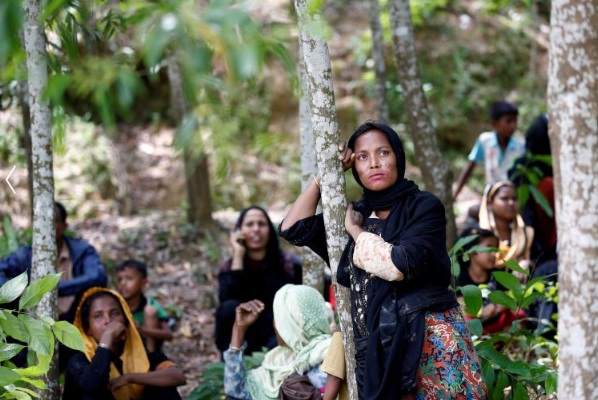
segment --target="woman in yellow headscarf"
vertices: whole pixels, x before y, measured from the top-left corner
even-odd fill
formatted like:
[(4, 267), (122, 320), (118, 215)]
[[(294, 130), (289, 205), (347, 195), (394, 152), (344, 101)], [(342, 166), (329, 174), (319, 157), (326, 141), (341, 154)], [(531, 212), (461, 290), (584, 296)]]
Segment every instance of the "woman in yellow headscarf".
[(499, 254), (496, 260), (496, 267), (504, 268), (504, 261), (509, 260), (516, 261), (522, 267), (527, 269), (530, 265), (530, 252), (534, 234), (533, 228), (526, 225), (519, 213), (517, 194), (514, 184), (509, 181), (501, 181), (492, 185), (487, 186), (482, 199), (479, 215), (479, 223), (481, 228), (493, 231), (499, 239)]
[(84, 293), (77, 308), (74, 323), (83, 337), (86, 349), (74, 355), (69, 361), (65, 376), (63, 400), (181, 400), (175, 386), (185, 385), (185, 377), (181, 370), (161, 353), (153, 353), (148, 356), (133, 320), (126, 302), (117, 292), (106, 288), (94, 287)]

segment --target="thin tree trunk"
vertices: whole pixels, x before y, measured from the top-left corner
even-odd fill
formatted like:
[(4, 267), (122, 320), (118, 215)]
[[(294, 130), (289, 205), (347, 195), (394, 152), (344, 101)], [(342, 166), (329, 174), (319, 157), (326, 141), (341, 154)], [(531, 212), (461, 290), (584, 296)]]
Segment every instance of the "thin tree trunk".
[(598, 337), (596, 333), (598, 317), (598, 273), (598, 231), (596, 227), (598, 219), (598, 32), (598, 5), (597, 1), (577, 0), (552, 0), (548, 97), (549, 127), (555, 177), (555, 203), (559, 245), (559, 362), (558, 397), (565, 399), (593, 400), (598, 398)]
[(369, 14), (370, 20), (370, 27), (372, 35), (372, 56), (374, 61), (375, 79), (375, 95), (377, 115), (378, 119), (385, 123), (389, 123), (389, 114), (388, 105), (386, 97), (386, 69), (384, 51), (384, 42), (383, 33), (380, 20), (380, 10), (378, 0), (370, 0)]
[(33, 222), (33, 175), (32, 152), (31, 125), (30, 109), (27, 92), (28, 88), (28, 84), (26, 80), (19, 83), (19, 101), (22, 114), (23, 128), (22, 146), (24, 147), (26, 153), (28, 174), (28, 190), (29, 196), (30, 218), (32, 224)]
[[(309, 107), (309, 103), (307, 96), (305, 65), (301, 49), (299, 45), (300, 61), (299, 59), (300, 69), (301, 95), (299, 105), (300, 139), (300, 145), (302, 180), (302, 191), (311, 183), (314, 176), (318, 174), (318, 170), (317, 165)], [(325, 282), (324, 278), (325, 264), (322, 259), (309, 248), (303, 246), (302, 251), (302, 270), (303, 274), (302, 283), (315, 288), (324, 294)], [(320, 212), (320, 206), (317, 211)]]
[[(209, 179), (209, 168), (208, 159), (206, 155), (201, 156), (198, 158), (185, 148), (183, 151), (184, 171), (188, 195), (188, 207), (187, 214), (189, 222), (207, 230), (213, 229), (214, 225), (212, 214), (212, 204)], [(168, 75), (170, 84), (171, 102), (172, 103), (176, 121), (180, 125), (189, 112), (189, 105), (183, 87), (183, 79), (177, 59), (176, 55), (171, 55), (168, 60)]]
[(112, 139), (109, 139), (109, 154), (111, 162), (111, 172), (113, 181), (116, 186), (116, 198), (118, 206), (119, 215), (130, 216), (135, 214), (135, 209), (130, 185), (125, 163), (124, 163), (119, 150)]
[(326, 43), (323, 38), (315, 33), (315, 25), (322, 22), (322, 15), (316, 10), (308, 10), (309, 0), (294, 0), (295, 7), (298, 16), (301, 46), (305, 65), (308, 99), (318, 168), (321, 174), (321, 198), (326, 229), (327, 247), (335, 290), (335, 296), (345, 348), (347, 371), (347, 378), (351, 399), (357, 399), (356, 382), (354, 378), (355, 356), (350, 310), (349, 290), (336, 283), (336, 273), (342, 252), (348, 238), (344, 225), (346, 206), (345, 179), (341, 164), (337, 157), (338, 151), (339, 136), (329, 51)]
[(456, 228), (452, 197), (452, 183), (453, 179), (449, 164), (442, 155), (439, 149), (435, 130), (431, 122), (427, 102), (422, 85), (419, 72), (409, 0), (389, 0), (389, 11), (398, 75), (408, 116), (408, 125), (414, 144), (416, 155), (426, 189), (440, 198), (444, 205), (447, 222), (447, 245), (452, 246), (456, 238)]
[[(47, 85), (48, 78), (44, 29), (40, 19), (41, 5), (40, 0), (24, 0), (23, 4), (25, 13), (24, 26), (24, 41), (28, 74), (28, 81), (31, 119), (33, 186), (33, 255), (31, 273), (31, 279), (35, 281), (49, 274), (55, 273), (56, 247), (54, 224), (54, 191), (51, 116), (48, 103), (43, 98), (43, 93)], [(58, 400), (60, 396), (60, 390), (58, 382), (58, 372), (57, 353), (56, 350), (48, 373), (43, 377), (48, 389), (42, 395), (44, 399)], [(54, 290), (45, 295), (37, 307), (37, 314), (41, 317), (49, 317), (57, 320), (57, 291)]]

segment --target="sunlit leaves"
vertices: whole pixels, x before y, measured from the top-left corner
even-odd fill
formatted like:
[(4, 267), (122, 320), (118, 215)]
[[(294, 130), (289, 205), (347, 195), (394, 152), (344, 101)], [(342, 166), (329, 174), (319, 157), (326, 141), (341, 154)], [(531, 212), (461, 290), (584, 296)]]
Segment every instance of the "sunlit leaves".
[(16, 277), (11, 279), (5, 283), (0, 287), (0, 304), (3, 304), (11, 302), (18, 298), (23, 292), (27, 286), (28, 280), (28, 276), (26, 271)]
[(46, 276), (40, 280), (34, 282), (28, 287), (24, 291), (20, 299), (19, 304), (19, 309), (24, 309), (35, 306), (37, 305), (44, 295), (54, 288), (57, 284), (60, 278), (60, 274), (51, 274)]
[(83, 340), (79, 332), (75, 326), (65, 321), (58, 321), (52, 325), (52, 330), (57, 340), (66, 346), (73, 349), (83, 351), (85, 347)]

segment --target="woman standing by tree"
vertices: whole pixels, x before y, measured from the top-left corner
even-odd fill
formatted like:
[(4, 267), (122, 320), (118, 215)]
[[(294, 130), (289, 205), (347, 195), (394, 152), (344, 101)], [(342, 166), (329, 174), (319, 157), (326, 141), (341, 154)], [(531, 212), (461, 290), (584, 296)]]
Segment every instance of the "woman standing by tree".
[[(442, 203), (434, 195), (419, 190), (416, 184), (404, 178), (405, 158), (403, 147), (395, 131), (386, 124), (367, 122), (356, 129), (347, 146), (338, 146), (344, 169), (352, 168), (353, 176), (364, 191), (361, 199), (347, 208), (345, 224), (350, 237), (337, 270), (338, 283), (351, 288), (352, 318), (356, 352), (356, 374), (360, 399), (430, 398), (486, 398), (486, 389), (471, 339), (454, 293), (450, 288), (450, 264), (445, 243), (446, 222)], [(322, 215), (314, 215), (320, 194), (318, 182), (315, 178), (296, 201), (281, 225), (281, 235), (295, 245), (306, 245), (328, 261)]]

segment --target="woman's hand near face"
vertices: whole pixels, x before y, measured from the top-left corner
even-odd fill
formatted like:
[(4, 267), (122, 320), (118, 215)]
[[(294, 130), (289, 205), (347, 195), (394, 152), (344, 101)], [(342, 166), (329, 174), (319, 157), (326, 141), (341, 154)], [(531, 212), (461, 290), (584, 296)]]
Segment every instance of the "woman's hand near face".
[(362, 225), (364, 220), (363, 216), (360, 212), (353, 210), (353, 203), (349, 203), (347, 209), (346, 213), (345, 222), (346, 231), (350, 234), (354, 241), (356, 241), (359, 234), (363, 232)]
[(346, 142), (342, 141), (338, 146), (339, 154), (338, 158), (342, 163), (343, 171), (346, 171), (352, 167), (355, 159), (355, 155), (352, 150), (348, 147)]
[(246, 252), (246, 248), (243, 243), (244, 243), (245, 237), (239, 228), (231, 232), (230, 238), (230, 242), (232, 249), (232, 261), (231, 270), (243, 270), (243, 260)]
[(113, 321), (108, 323), (105, 328), (100, 339), (100, 343), (102, 343), (110, 347), (111, 350), (114, 351), (114, 345), (126, 339), (126, 326), (122, 323), (118, 321)]

